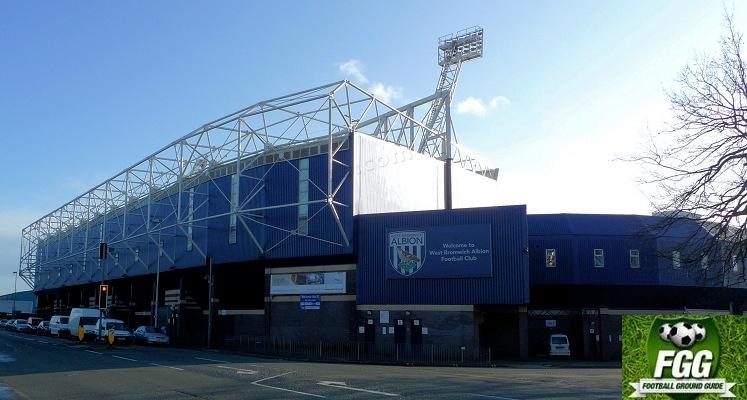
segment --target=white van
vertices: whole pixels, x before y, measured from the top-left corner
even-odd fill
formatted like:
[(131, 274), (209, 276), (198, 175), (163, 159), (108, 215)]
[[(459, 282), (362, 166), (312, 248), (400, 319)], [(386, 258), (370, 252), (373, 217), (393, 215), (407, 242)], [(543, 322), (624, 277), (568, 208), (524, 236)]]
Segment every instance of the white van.
[(550, 338), (550, 356), (570, 356), (570, 350), (569, 341), (567, 335), (563, 334), (553, 334)]
[(68, 322), (68, 327), (71, 337), (77, 338), (79, 327), (83, 327), (84, 331), (84, 338), (92, 339), (96, 337), (96, 324), (99, 318), (105, 317), (105, 313), (99, 309), (91, 308), (73, 308), (71, 311)]
[(55, 315), (50, 320), (49, 327), (51, 336), (58, 336), (64, 337), (69, 336), (70, 332), (69, 331), (68, 324), (69, 316)]
[(115, 342), (123, 342), (127, 344), (132, 343), (133, 337), (132, 333), (127, 328), (122, 320), (106, 318), (102, 318), (97, 321), (95, 328), (97, 334), (98, 340), (105, 341), (107, 340), (109, 330), (113, 330)]

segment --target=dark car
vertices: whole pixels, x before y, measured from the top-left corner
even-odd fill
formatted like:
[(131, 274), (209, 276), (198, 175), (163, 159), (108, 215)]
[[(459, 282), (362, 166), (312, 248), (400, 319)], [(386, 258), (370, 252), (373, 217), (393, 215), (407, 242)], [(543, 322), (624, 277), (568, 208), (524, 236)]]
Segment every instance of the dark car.
[(37, 324), (37, 325), (35, 329), (37, 335), (46, 336), (50, 335), (50, 322), (48, 321), (42, 321)]
[(32, 331), (35, 331), (38, 325), (43, 319), (39, 317), (28, 317), (28, 318), (26, 321), (27, 323), (30, 327)]
[(139, 326), (134, 332), (134, 337), (135, 343), (150, 344), (157, 344), (168, 345), (170, 341), (169, 337), (152, 326)]

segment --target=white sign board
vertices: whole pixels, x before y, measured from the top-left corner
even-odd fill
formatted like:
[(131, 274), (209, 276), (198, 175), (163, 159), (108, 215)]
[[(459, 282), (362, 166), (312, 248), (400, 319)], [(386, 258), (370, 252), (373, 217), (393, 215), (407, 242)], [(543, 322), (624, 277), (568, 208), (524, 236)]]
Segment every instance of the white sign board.
[(278, 274), (271, 275), (270, 282), (270, 295), (303, 294), (346, 293), (346, 272), (310, 272), (308, 273)]
[(394, 334), (394, 327), (390, 327), (392, 326), (388, 327), (388, 333), (390, 334)]
[(547, 319), (549, 320), (545, 320), (545, 326), (548, 327), (556, 327), (556, 320), (552, 319)]
[(385, 310), (381, 310), (380, 313), (380, 323), (383, 324), (388, 324), (389, 322), (389, 311)]
[(363, 326), (359, 326), (358, 328), (358, 332), (362, 334), (363, 333), (365, 333), (365, 327)]
[(422, 330), (422, 334), (424, 335), (428, 335), (428, 329), (427, 327), (423, 327)]

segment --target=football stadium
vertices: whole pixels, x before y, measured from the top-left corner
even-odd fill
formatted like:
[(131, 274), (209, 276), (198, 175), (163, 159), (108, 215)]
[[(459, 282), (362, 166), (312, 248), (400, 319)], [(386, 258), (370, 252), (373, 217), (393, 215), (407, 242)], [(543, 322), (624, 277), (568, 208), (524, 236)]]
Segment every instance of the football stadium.
[(395, 108), (350, 81), (336, 82), (259, 102), (203, 125), (150, 154), (23, 229), (20, 275), (36, 293), (38, 316), (67, 315), (73, 307), (101, 307), (130, 326), (149, 324), (167, 328), (174, 343), (199, 346), (242, 346), (269, 338), (275, 340), (364, 344), (364, 350), (393, 345), (402, 353), (437, 348), (476, 349), (489, 349), (491, 357), (523, 359), (550, 355), (550, 337), (567, 336), (571, 358), (609, 360), (621, 358), (621, 315), (672, 312), (740, 313), (747, 305), (747, 287), (742, 263), (724, 268), (703, 255), (698, 263), (680, 254), (681, 242), (708, 232), (685, 221), (662, 230), (652, 230), (664, 217), (635, 215), (554, 214), (528, 215), (526, 205), (496, 204), (501, 188), (498, 169), (459, 145), (451, 116), (451, 102), (463, 64), (483, 56), (483, 30), (475, 27), (438, 39), (438, 64), (441, 70), (434, 94)]

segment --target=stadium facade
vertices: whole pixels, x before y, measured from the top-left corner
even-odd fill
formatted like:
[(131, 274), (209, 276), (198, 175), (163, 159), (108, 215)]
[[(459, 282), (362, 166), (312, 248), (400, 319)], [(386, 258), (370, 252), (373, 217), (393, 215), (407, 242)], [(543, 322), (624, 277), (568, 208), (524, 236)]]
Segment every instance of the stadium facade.
[[(527, 215), (525, 205), (495, 205), (500, 188), (495, 170), (457, 145), (450, 115), (450, 101), (461, 63), (482, 52), (481, 29), (441, 39), (440, 60), (443, 71), (435, 94), (396, 109), (346, 80), (258, 103), (196, 129), (23, 229), (20, 273), (37, 295), (39, 315), (65, 314), (72, 307), (96, 306), (99, 283), (109, 284), (108, 311), (133, 325), (148, 324), (168, 325), (176, 342), (204, 344), (208, 335), (216, 343), (254, 336), (402, 344), (407, 347), (428, 344), (491, 347), (497, 357), (526, 357), (545, 354), (549, 334), (567, 333), (576, 357), (609, 359), (620, 358), (621, 314), (702, 308), (716, 312), (739, 312), (746, 304), (743, 266), (722, 275), (716, 267), (687, 265), (662, 255), (698, 228), (683, 226), (655, 235), (645, 233), (656, 217), (621, 215)], [(479, 50), (471, 41), (479, 33)], [(448, 57), (463, 57), (449, 64)]]

